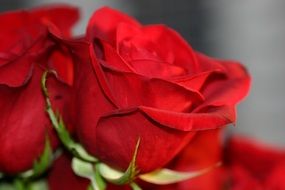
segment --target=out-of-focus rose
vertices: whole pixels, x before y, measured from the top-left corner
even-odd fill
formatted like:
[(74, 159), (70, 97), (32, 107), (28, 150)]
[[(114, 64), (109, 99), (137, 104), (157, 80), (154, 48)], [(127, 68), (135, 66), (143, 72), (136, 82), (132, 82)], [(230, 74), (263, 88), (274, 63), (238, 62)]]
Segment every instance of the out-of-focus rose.
[[(235, 106), (248, 92), (250, 78), (244, 67), (238, 63), (231, 61), (223, 61), (208, 57), (193, 50), (183, 39), (180, 35), (173, 30), (163, 25), (153, 25), (143, 26), (133, 19), (124, 14), (109, 8), (103, 8), (94, 13), (90, 21), (87, 32), (87, 39), (90, 43), (91, 64), (83, 60), (76, 70), (75, 79), (75, 109), (77, 114), (74, 119), (80, 141), (88, 151), (104, 162), (117, 169), (126, 169), (132, 157), (137, 139), (141, 138), (137, 160), (138, 169), (143, 173), (165, 166), (170, 161), (194, 138), (197, 131), (212, 130), (235, 122)], [(201, 139), (204, 133), (200, 132)]]
[(41, 79), (43, 72), (47, 69), (53, 69), (58, 73), (58, 77), (51, 77), (48, 80), (48, 86), (53, 106), (65, 113), (64, 109), (68, 96), (68, 84), (72, 84), (73, 74), (72, 58), (68, 46), (60, 42), (60, 37), (69, 38), (71, 27), (77, 19), (78, 15), (77, 9), (67, 6), (56, 6), (52, 7), (45, 7), (28, 11), (19, 11), (4, 13), (0, 15), (0, 22), (1, 26), (0, 33), (0, 104), (1, 111), (0, 120), (0, 172), (4, 173), (13, 174), (27, 170), (31, 168), (35, 160), (42, 154), (47, 135), (53, 147), (56, 145), (56, 137), (52, 129), (50, 121), (45, 111), (45, 100), (41, 90)]
[(257, 143), (252, 140), (241, 137), (234, 137), (229, 140), (225, 153), (225, 171), (224, 176), (228, 179), (225, 182), (225, 186), (227, 186), (229, 190), (261, 190), (265, 189), (280, 190), (285, 189), (285, 150), (278, 149)]

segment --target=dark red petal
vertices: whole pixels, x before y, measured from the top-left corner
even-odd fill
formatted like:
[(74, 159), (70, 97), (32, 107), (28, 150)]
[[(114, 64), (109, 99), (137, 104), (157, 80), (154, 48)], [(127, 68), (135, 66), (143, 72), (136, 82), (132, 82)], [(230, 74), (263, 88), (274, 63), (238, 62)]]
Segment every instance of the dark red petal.
[[(133, 68), (123, 59), (111, 45), (103, 41), (101, 41), (101, 42), (103, 49), (104, 54), (103, 59), (104, 59), (106, 64), (109, 64), (110, 67), (113, 67), (119, 70), (127, 72), (129, 71), (133, 71), (134, 72)], [(96, 44), (93, 45), (96, 46)]]
[[(112, 67), (115, 69), (125, 72), (132, 72), (140, 74), (146, 76), (150, 77), (168, 78), (174, 76), (178, 76), (185, 72), (183, 68), (173, 65), (167, 63), (160, 60), (156, 60), (145, 56), (148, 56), (139, 52), (135, 52), (143, 58), (139, 59), (133, 59), (129, 60), (125, 58), (125, 59), (121, 56), (123, 56), (122, 52), (120, 55), (110, 44), (108, 44), (102, 41), (102, 45), (104, 50), (104, 63), (110, 67)], [(129, 53), (132, 51), (129, 49), (125, 50)]]
[(216, 70), (212, 70), (199, 73), (192, 76), (191, 75), (187, 75), (180, 77), (179, 77), (172, 79), (173, 82), (178, 84), (186, 88), (192, 89), (198, 91), (200, 91), (204, 84), (211, 75), (224, 75), (223, 70), (215, 69)]
[(230, 61), (219, 61), (201, 54), (198, 54), (198, 59), (202, 66), (207, 67), (206, 64), (212, 65), (216, 65), (225, 69), (222, 74), (214, 74), (207, 78), (203, 85), (201, 92), (205, 97), (205, 105), (212, 105), (219, 104), (230, 105), (234, 105), (246, 96), (249, 90), (250, 82), (250, 77), (244, 66), (236, 62)]
[(103, 7), (95, 12), (92, 16), (89, 22), (87, 30), (87, 38), (91, 40), (91, 42), (95, 38), (99, 38), (108, 42), (111, 44), (115, 45), (116, 39), (116, 30), (117, 26), (121, 23), (127, 23), (131, 25), (140, 26), (140, 24), (136, 21), (127, 15), (118, 11), (115, 10), (107, 7)]
[[(220, 130), (209, 131), (197, 132), (194, 138), (190, 142), (176, 157), (169, 165), (168, 168), (177, 171), (192, 172), (212, 166), (221, 161), (222, 157), (222, 145), (220, 137)], [(171, 189), (180, 190), (221, 190), (223, 186), (223, 179), (221, 173), (222, 172), (220, 168), (216, 168), (201, 176), (172, 185), (160, 186), (155, 186), (156, 188), (151, 189), (168, 190), (173, 190)]]
[(38, 21), (29, 14), (29, 12), (21, 11), (16, 11), (10, 12), (0, 14), (0, 23), (5, 24), (5, 27), (2, 27), (0, 33), (0, 38), (1, 42), (0, 47), (0, 66), (6, 63), (7, 61), (12, 60), (21, 55), (29, 49), (39, 37), (43, 33), (45, 32), (44, 27), (40, 25)]
[[(101, 66), (98, 62), (100, 60), (98, 60), (94, 50), (94, 44), (91, 44), (89, 47), (89, 51), (91, 60), (91, 64), (93, 67), (93, 68), (92, 72), (96, 72), (91, 74), (95, 75), (101, 88), (103, 93), (112, 104), (117, 107), (117, 105), (114, 96), (110, 90), (110, 88), (108, 84), (108, 82)], [(85, 62), (85, 64), (89, 64), (89, 60)]]
[(262, 180), (267, 177), (271, 170), (281, 162), (285, 159), (285, 150), (273, 148), (256, 142), (252, 140), (240, 137), (233, 137), (228, 144), (227, 149), (226, 156), (228, 160), (231, 164), (238, 164), (242, 166), (247, 170), (254, 176)]
[(174, 157), (189, 141), (195, 133), (193, 132), (189, 133), (165, 127), (154, 121), (142, 112), (134, 110), (133, 112), (119, 114), (115, 114), (111, 116), (102, 117), (99, 121), (96, 127), (96, 141), (93, 141), (93, 148), (92, 152), (102, 160), (116, 168), (122, 169), (126, 169), (132, 157), (137, 140), (140, 138), (141, 140), (140, 146), (138, 152), (137, 161), (138, 169), (142, 172), (152, 171), (153, 170), (162, 167)]
[(235, 121), (235, 111), (232, 107), (228, 106), (215, 106), (209, 107), (202, 112), (198, 113), (181, 113), (170, 111), (161, 110), (147, 107), (140, 107), (141, 110), (155, 121), (159, 123), (164, 126), (183, 131), (192, 131), (207, 130), (219, 128), (232, 123)]
[[(0, 105), (1, 109), (0, 124), (1, 133), (0, 134), (0, 140), (1, 144), (0, 149), (0, 171), (6, 173), (16, 173), (24, 171), (31, 168), (34, 162), (42, 152), (47, 134), (54, 148), (57, 143), (56, 137), (50, 123), (50, 121), (45, 111), (45, 103), (41, 88), (41, 76), (43, 72), (39, 67), (35, 67), (33, 75), (31, 76), (31, 80), (24, 86), (15, 88), (11, 88), (0, 84)], [(65, 106), (67, 90), (66, 87), (60, 84), (53, 78), (51, 78), (48, 83), (52, 103), (56, 109), (62, 111)]]
[(7, 64), (0, 67), (0, 85), (6, 85), (10, 87), (17, 87), (21, 86), (27, 82), (30, 78), (32, 74), (34, 60), (33, 57), (32, 57), (28, 55), (25, 55), (18, 60), (13, 60), (11, 61)]
[[(145, 106), (152, 107), (164, 110), (169, 110), (179, 112), (189, 112), (198, 104), (203, 102), (203, 97), (199, 92), (190, 89), (186, 89), (182, 86), (176, 84), (165, 80), (154, 78), (149, 79), (149, 78), (133, 73), (116, 71), (110, 68), (105, 67), (105, 73), (108, 84), (111, 92), (116, 92), (116, 96), (114, 97), (118, 105), (122, 108), (132, 107), (139, 106)], [(135, 89), (130, 92), (129, 89)]]
[(59, 79), (69, 85), (72, 86), (74, 79), (74, 65), (75, 63), (73, 50), (82, 45), (74, 43), (76, 44), (71, 43), (74, 41), (70, 41), (69, 43), (65, 43), (63, 40), (59, 39), (54, 39), (54, 43), (55, 43), (47, 57), (43, 56), (41, 57), (43, 64), (44, 65), (50, 69), (56, 71), (57, 74)]
[(264, 185), (261, 183), (251, 175), (251, 174), (247, 169), (242, 167), (239, 165), (235, 165), (230, 168), (230, 175), (229, 173), (230, 178), (229, 185), (228, 185), (231, 189), (236, 190), (246, 190), (259, 189), (263, 189)]
[(79, 177), (74, 174), (71, 167), (71, 159), (70, 155), (65, 154), (63, 155), (62, 155), (54, 162), (52, 167), (48, 176), (48, 185), (50, 190), (87, 190), (87, 188), (90, 183), (90, 181), (84, 178)]
[[(44, 23), (46, 22), (50, 22), (59, 29), (62, 34), (69, 35), (71, 27), (79, 15), (76, 8), (68, 6), (53, 6), (51, 7), (46, 7), (35, 9), (29, 12), (27, 11), (18, 11), (5, 13), (0, 15), (0, 22), (5, 24), (5, 26), (0, 32), (0, 84), (4, 84), (13, 87), (18, 87), (26, 83), (31, 75), (32, 65), (36, 63), (38, 58), (46, 54), (48, 49), (52, 43), (51, 41), (47, 41), (48, 37), (47, 27)], [(46, 21), (44, 22), (40, 22), (44, 20)]]
[[(91, 62), (90, 64), (89, 50), (87, 45), (78, 47), (80, 48), (76, 50), (77, 54), (75, 58), (75, 76), (73, 93), (74, 97), (73, 101), (75, 106), (72, 109), (72, 114), (73, 122), (77, 129), (77, 134), (81, 142), (89, 151), (90, 145), (92, 148), (96, 139), (96, 124), (100, 116), (105, 113), (115, 109), (115, 107), (105, 94), (104, 89), (99, 81), (105, 79), (99, 78), (103, 75), (97, 75), (93, 69)], [(93, 57), (94, 61), (96, 61), (96, 57)]]
[[(143, 27), (137, 27), (123, 23), (118, 26), (117, 33), (117, 41), (119, 50), (122, 55), (126, 55), (131, 54), (129, 60), (131, 63), (131, 60), (141, 60), (139, 59), (148, 60), (159, 60), (166, 63), (170, 66), (173, 65), (182, 68), (186, 73), (191, 74), (196, 72), (198, 67), (197, 59), (195, 53), (190, 46), (178, 33), (171, 29), (165, 26), (161, 25), (151, 25)], [(133, 49), (135, 49), (140, 52), (135, 54)], [(143, 54), (142, 50), (145, 52)]]
[(267, 179), (265, 185), (267, 188), (268, 189), (285, 189), (285, 182), (284, 184), (285, 176), (285, 162), (284, 160), (277, 164), (276, 163), (276, 167), (270, 172), (270, 176)]

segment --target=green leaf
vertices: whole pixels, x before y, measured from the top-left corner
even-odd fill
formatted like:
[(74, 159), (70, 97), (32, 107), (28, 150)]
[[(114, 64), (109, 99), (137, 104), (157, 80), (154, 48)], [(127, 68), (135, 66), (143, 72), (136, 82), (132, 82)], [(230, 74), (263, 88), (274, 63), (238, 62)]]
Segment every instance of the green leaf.
[(48, 73), (51, 73), (56, 75), (56, 71), (45, 71), (42, 77), (41, 83), (42, 87), (42, 90), (45, 97), (46, 103), (46, 112), (47, 112), (52, 124), (56, 131), (58, 135), (58, 136), (62, 143), (66, 148), (68, 150), (76, 157), (86, 161), (94, 163), (98, 162), (98, 159), (88, 154), (86, 150), (78, 143), (77, 143), (73, 140), (65, 126), (64, 122), (59, 113), (55, 113), (53, 109), (52, 108), (51, 102), (49, 98), (48, 90), (46, 86), (46, 82)]
[(139, 172), (136, 167), (136, 159), (138, 150), (140, 143), (140, 138), (139, 138), (136, 144), (135, 150), (131, 161), (127, 169), (124, 173), (116, 170), (103, 163), (98, 163), (97, 165), (100, 173), (105, 179), (111, 183), (118, 185), (122, 185), (132, 183), (135, 178), (138, 174)]
[(102, 177), (100, 176), (94, 167), (93, 164), (86, 162), (83, 161), (75, 157), (75, 158), (72, 159), (72, 168), (75, 174), (81, 177), (89, 179), (91, 182), (92, 188), (95, 190), (105, 190), (106, 188), (106, 184)]
[(207, 173), (216, 168), (220, 166), (221, 166), (221, 162), (220, 162), (216, 164), (215, 165), (204, 169), (191, 172), (180, 172), (168, 169), (162, 169), (158, 170), (145, 174), (140, 175), (139, 178), (144, 181), (154, 184), (160, 185), (164, 185), (171, 184), (187, 180), (200, 176)]

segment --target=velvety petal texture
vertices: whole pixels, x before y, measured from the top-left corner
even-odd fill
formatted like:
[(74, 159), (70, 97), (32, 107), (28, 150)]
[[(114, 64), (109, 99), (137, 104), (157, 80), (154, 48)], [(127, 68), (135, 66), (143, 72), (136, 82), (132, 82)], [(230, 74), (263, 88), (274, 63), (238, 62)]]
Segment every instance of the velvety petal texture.
[(104, 7), (95, 12), (89, 22), (86, 39), (89, 45), (89, 52), (75, 68), (75, 91), (74, 98), (76, 114), (74, 118), (77, 133), (80, 141), (89, 152), (113, 167), (122, 170), (126, 169), (132, 157), (137, 140), (141, 138), (141, 143), (138, 151), (137, 164), (141, 173), (148, 172), (166, 165), (189, 143), (194, 140), (197, 131), (202, 138), (205, 130), (214, 130), (236, 122), (235, 105), (248, 93), (250, 78), (245, 68), (239, 63), (211, 58), (194, 51), (191, 47), (177, 32), (163, 25), (142, 25), (132, 18), (120, 12), (107, 7)]
[[(0, 124), (0, 173), (15, 174), (30, 169), (33, 165), (34, 161), (42, 154), (46, 138), (47, 136), (54, 148), (57, 143), (57, 138), (53, 130), (49, 119), (45, 111), (45, 100), (41, 88), (41, 78), (45, 70), (52, 69), (58, 72), (58, 77), (50, 76), (47, 83), (50, 96), (53, 106), (62, 113), (66, 113), (67, 103), (69, 100), (70, 87), (67, 85), (72, 83), (73, 77), (70, 73), (73, 71), (73, 67), (70, 63), (72, 60), (71, 51), (66, 44), (59, 45), (60, 38), (56, 36), (60, 34), (63, 37), (69, 38), (70, 30), (76, 19), (78, 14), (77, 9), (67, 6), (56, 6), (52, 7), (39, 8), (31, 11), (18, 11), (0, 14), (0, 23), (6, 24), (0, 31), (1, 46), (0, 49), (0, 105), (1, 109)], [(51, 32), (50, 27), (60, 32), (55, 35)], [(68, 124), (68, 118), (63, 114), (67, 122)]]

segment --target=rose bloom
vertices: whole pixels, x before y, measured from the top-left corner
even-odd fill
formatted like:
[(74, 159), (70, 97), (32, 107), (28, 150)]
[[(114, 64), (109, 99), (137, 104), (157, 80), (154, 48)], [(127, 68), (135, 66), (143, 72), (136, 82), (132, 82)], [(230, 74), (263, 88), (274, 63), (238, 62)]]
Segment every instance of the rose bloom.
[(248, 93), (250, 78), (244, 67), (237, 62), (214, 59), (193, 50), (189, 44), (175, 31), (163, 25), (150, 25), (144, 26), (126, 15), (115, 10), (105, 7), (95, 12), (89, 22), (86, 39), (89, 44), (89, 57), (77, 64), (75, 70), (74, 101), (74, 123), (79, 140), (88, 151), (102, 161), (117, 169), (122, 170), (126, 169), (132, 157), (136, 143), (140, 139), (136, 165), (142, 174), (163, 167), (168, 163), (190, 142), (195, 139), (196, 133), (200, 130), (199, 135), (204, 136), (202, 131), (214, 130), (235, 122), (235, 105)]
[(285, 150), (272, 147), (253, 141), (253, 140), (241, 137), (233, 137), (228, 143), (225, 152), (225, 171), (224, 175), (226, 180), (224, 180), (225, 187), (230, 190), (281, 190), (285, 189)]
[(68, 85), (72, 84), (73, 77), (72, 75), (73, 69), (70, 51), (66, 45), (60, 43), (59, 39), (63, 37), (69, 38), (71, 27), (78, 18), (78, 13), (77, 9), (67, 6), (55, 6), (35, 9), (28, 11), (17, 11), (4, 13), (0, 14), (0, 21), (1, 25), (0, 36), (0, 103), (1, 110), (0, 121), (0, 173), (16, 174), (32, 168), (34, 162), (42, 154), (46, 138), (47, 137), (54, 148), (57, 143), (56, 137), (54, 133), (49, 119), (45, 111), (45, 100), (41, 88), (41, 79), (43, 72), (47, 69), (52, 69), (59, 73), (57, 77), (53, 76), (48, 79), (48, 86), (53, 106), (64, 113), (68, 97)]

